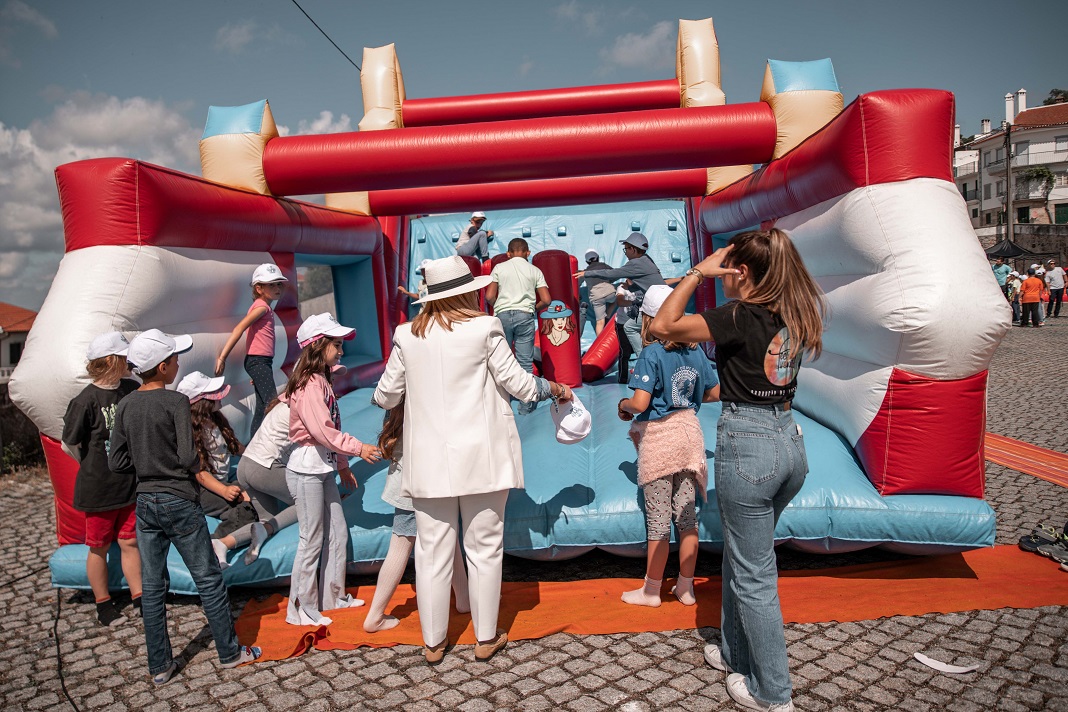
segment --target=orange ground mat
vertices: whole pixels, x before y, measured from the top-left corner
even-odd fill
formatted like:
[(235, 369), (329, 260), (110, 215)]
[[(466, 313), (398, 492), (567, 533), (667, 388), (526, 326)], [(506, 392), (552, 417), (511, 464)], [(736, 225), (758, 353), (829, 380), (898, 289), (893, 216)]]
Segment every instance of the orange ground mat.
[[(788, 623), (841, 622), (970, 610), (1068, 605), (1068, 576), (1056, 563), (1010, 545), (957, 554), (827, 569), (781, 572), (779, 587), (784, 617)], [(721, 581), (718, 577), (696, 580), (697, 606), (685, 607), (668, 594), (672, 582), (665, 581), (664, 604), (659, 608), (638, 608), (622, 603), (619, 595), (642, 584), (638, 579), (602, 579), (568, 582), (505, 583), (499, 622), (512, 640), (535, 639), (556, 633), (591, 634), (662, 631), (719, 625)], [(367, 607), (329, 612), (334, 622), (325, 628), (291, 626), (285, 623), (286, 598), (275, 594), (263, 601), (250, 600), (236, 624), (241, 644), (261, 646), (264, 660), (278, 660), (302, 654), (313, 646), (320, 649), (349, 649), (422, 643), (413, 587), (401, 585), (386, 610), (401, 620), (399, 627), (371, 635), (361, 628)], [(453, 613), (449, 639), (466, 645), (474, 642), (469, 616)], [(370, 585), (349, 591), (369, 602), (374, 592)]]
[(988, 432), (985, 437), (985, 458), (990, 461), (1068, 488), (1068, 455), (1042, 448), (1014, 439)]

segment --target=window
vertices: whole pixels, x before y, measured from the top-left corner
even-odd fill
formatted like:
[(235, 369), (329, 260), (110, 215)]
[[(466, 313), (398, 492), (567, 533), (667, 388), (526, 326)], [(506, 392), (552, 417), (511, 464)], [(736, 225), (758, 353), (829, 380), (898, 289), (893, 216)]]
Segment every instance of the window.
[(984, 218), (984, 224), (989, 225), (991, 224), (991, 212), (986, 212)]
[(983, 153), (983, 159), (982, 164), (984, 168), (990, 164), (991, 154), (990, 150)]
[(18, 342), (9, 344), (9, 362), (13, 365), (17, 365), (19, 362), (23, 348), (23, 342)]
[(1004, 148), (997, 148), (995, 152), (995, 162), (999, 162), (1003, 160), (1005, 156), (1004, 155)]
[(1028, 207), (1021, 207), (1017, 208), (1017, 212), (1016, 219), (1017, 223), (1029, 223), (1030, 213)]
[(978, 208), (973, 208), (971, 212), (971, 215), (972, 219), (977, 219), (979, 215), (979, 212)]
[(996, 195), (1001, 196), (1005, 195), (1004, 181), (996, 181)]
[(1055, 146), (1055, 151), (1061, 152), (1062, 151), (1068, 151), (1068, 135), (1063, 135), (1061, 136), (1057, 136), (1054, 138)]
[(988, 183), (984, 185), (983, 194), (984, 200), (990, 200), (992, 196), (992, 185)]
[(1054, 220), (1056, 224), (1068, 224), (1068, 202), (1054, 205)]
[(1061, 172), (1055, 174), (1055, 187), (1061, 187), (1068, 186), (1068, 172)]

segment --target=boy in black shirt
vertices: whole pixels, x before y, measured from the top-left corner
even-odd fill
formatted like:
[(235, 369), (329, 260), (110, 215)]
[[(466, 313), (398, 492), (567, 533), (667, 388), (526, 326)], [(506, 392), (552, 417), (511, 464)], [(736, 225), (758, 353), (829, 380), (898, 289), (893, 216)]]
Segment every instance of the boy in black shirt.
[(140, 607), (141, 587), (141, 564), (136, 541), (135, 491), (136, 480), (132, 475), (113, 472), (107, 463), (111, 428), (119, 401), (139, 387), (135, 381), (123, 377), (130, 373), (126, 358), (129, 343), (120, 332), (110, 332), (99, 336), (89, 344), (87, 371), (92, 381), (68, 405), (61, 439), (64, 450), (80, 464), (75, 483), (73, 506), (86, 514), (85, 542), (89, 549), (86, 564), (87, 577), (95, 598), (98, 622), (106, 627), (126, 622), (109, 594), (107, 555), (112, 543), (118, 541), (121, 557), (121, 566), (136, 609)]
[(189, 398), (165, 387), (177, 378), (179, 353), (189, 350), (193, 341), (187, 334), (173, 338), (153, 328), (136, 337), (129, 347), (128, 360), (144, 384), (120, 403), (115, 419), (109, 461), (114, 472), (137, 474), (137, 537), (144, 573), (143, 615), (150, 673), (155, 684), (166, 684), (177, 670), (168, 635), (164, 602), (167, 584), (166, 561), (170, 545), (174, 543), (197, 587), (222, 666), (227, 669), (257, 659), (261, 653), (260, 648), (239, 646), (233, 623), (228, 596), (199, 501), (198, 460), (193, 440)]

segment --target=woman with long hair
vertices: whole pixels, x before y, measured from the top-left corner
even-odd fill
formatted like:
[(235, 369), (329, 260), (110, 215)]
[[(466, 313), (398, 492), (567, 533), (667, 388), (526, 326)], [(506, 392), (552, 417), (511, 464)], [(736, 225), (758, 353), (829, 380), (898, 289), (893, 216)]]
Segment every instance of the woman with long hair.
[[(782, 229), (742, 232), (691, 270), (664, 303), (652, 324), (652, 333), (660, 339), (685, 342), (714, 341), (723, 406), (717, 432), (715, 486), (724, 535), (721, 645), (706, 645), (704, 658), (711, 666), (727, 672), (727, 692), (743, 707), (761, 710), (793, 710), (783, 621), (778, 597), (774, 533), (779, 516), (803, 485), (808, 468), (801, 428), (793, 420), (791, 405), (803, 353), (818, 358), (822, 345), (824, 303), (822, 294), (789, 237)], [(698, 285), (706, 278), (722, 278), (724, 294), (733, 301), (697, 315), (684, 315), (685, 306)]]
[(371, 402), (385, 409), (398, 408), (403, 397), (404, 422), (401, 492), (412, 498), (418, 531), (415, 548), (417, 600), (427, 662), (441, 662), (447, 646), (450, 593), (457, 533), (461, 520), (464, 548), (468, 559), (469, 597), (476, 638), (475, 659), (488, 660), (508, 642), (506, 632), (497, 630), (503, 556), (504, 510), (510, 488), (523, 488), (521, 447), (509, 396), (526, 403), (553, 398), (565, 401), (571, 398), (569, 387), (529, 375), (518, 363), (505, 340), (501, 321), (480, 311), (477, 292), (489, 283), (490, 277), (474, 277), (461, 257), (454, 256), (431, 262), (425, 269), (428, 295), (419, 301), (426, 306), (412, 321), (396, 328), (394, 346)]

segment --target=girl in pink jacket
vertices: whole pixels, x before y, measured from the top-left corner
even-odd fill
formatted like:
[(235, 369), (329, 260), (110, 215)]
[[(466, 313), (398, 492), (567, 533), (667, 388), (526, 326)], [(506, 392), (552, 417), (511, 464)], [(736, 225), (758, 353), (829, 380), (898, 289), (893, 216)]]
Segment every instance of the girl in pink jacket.
[(376, 446), (362, 442), (341, 430), (340, 413), (331, 384), (331, 372), (343, 354), (342, 341), (354, 338), (355, 329), (342, 326), (329, 314), (324, 313), (307, 318), (297, 332), (298, 343), (303, 349), (290, 377), (284, 396), (290, 407), (289, 438), (296, 445), (286, 465), (286, 483), (297, 507), (299, 540), (294, 559), (286, 621), (294, 625), (329, 625), (333, 620), (322, 615), (322, 611), (363, 605), (363, 601), (345, 593), (346, 548), (348, 532), (335, 475), (339, 474), (346, 488), (355, 489), (357, 483), (348, 465), (348, 457), (357, 456), (372, 464), (381, 458)]

